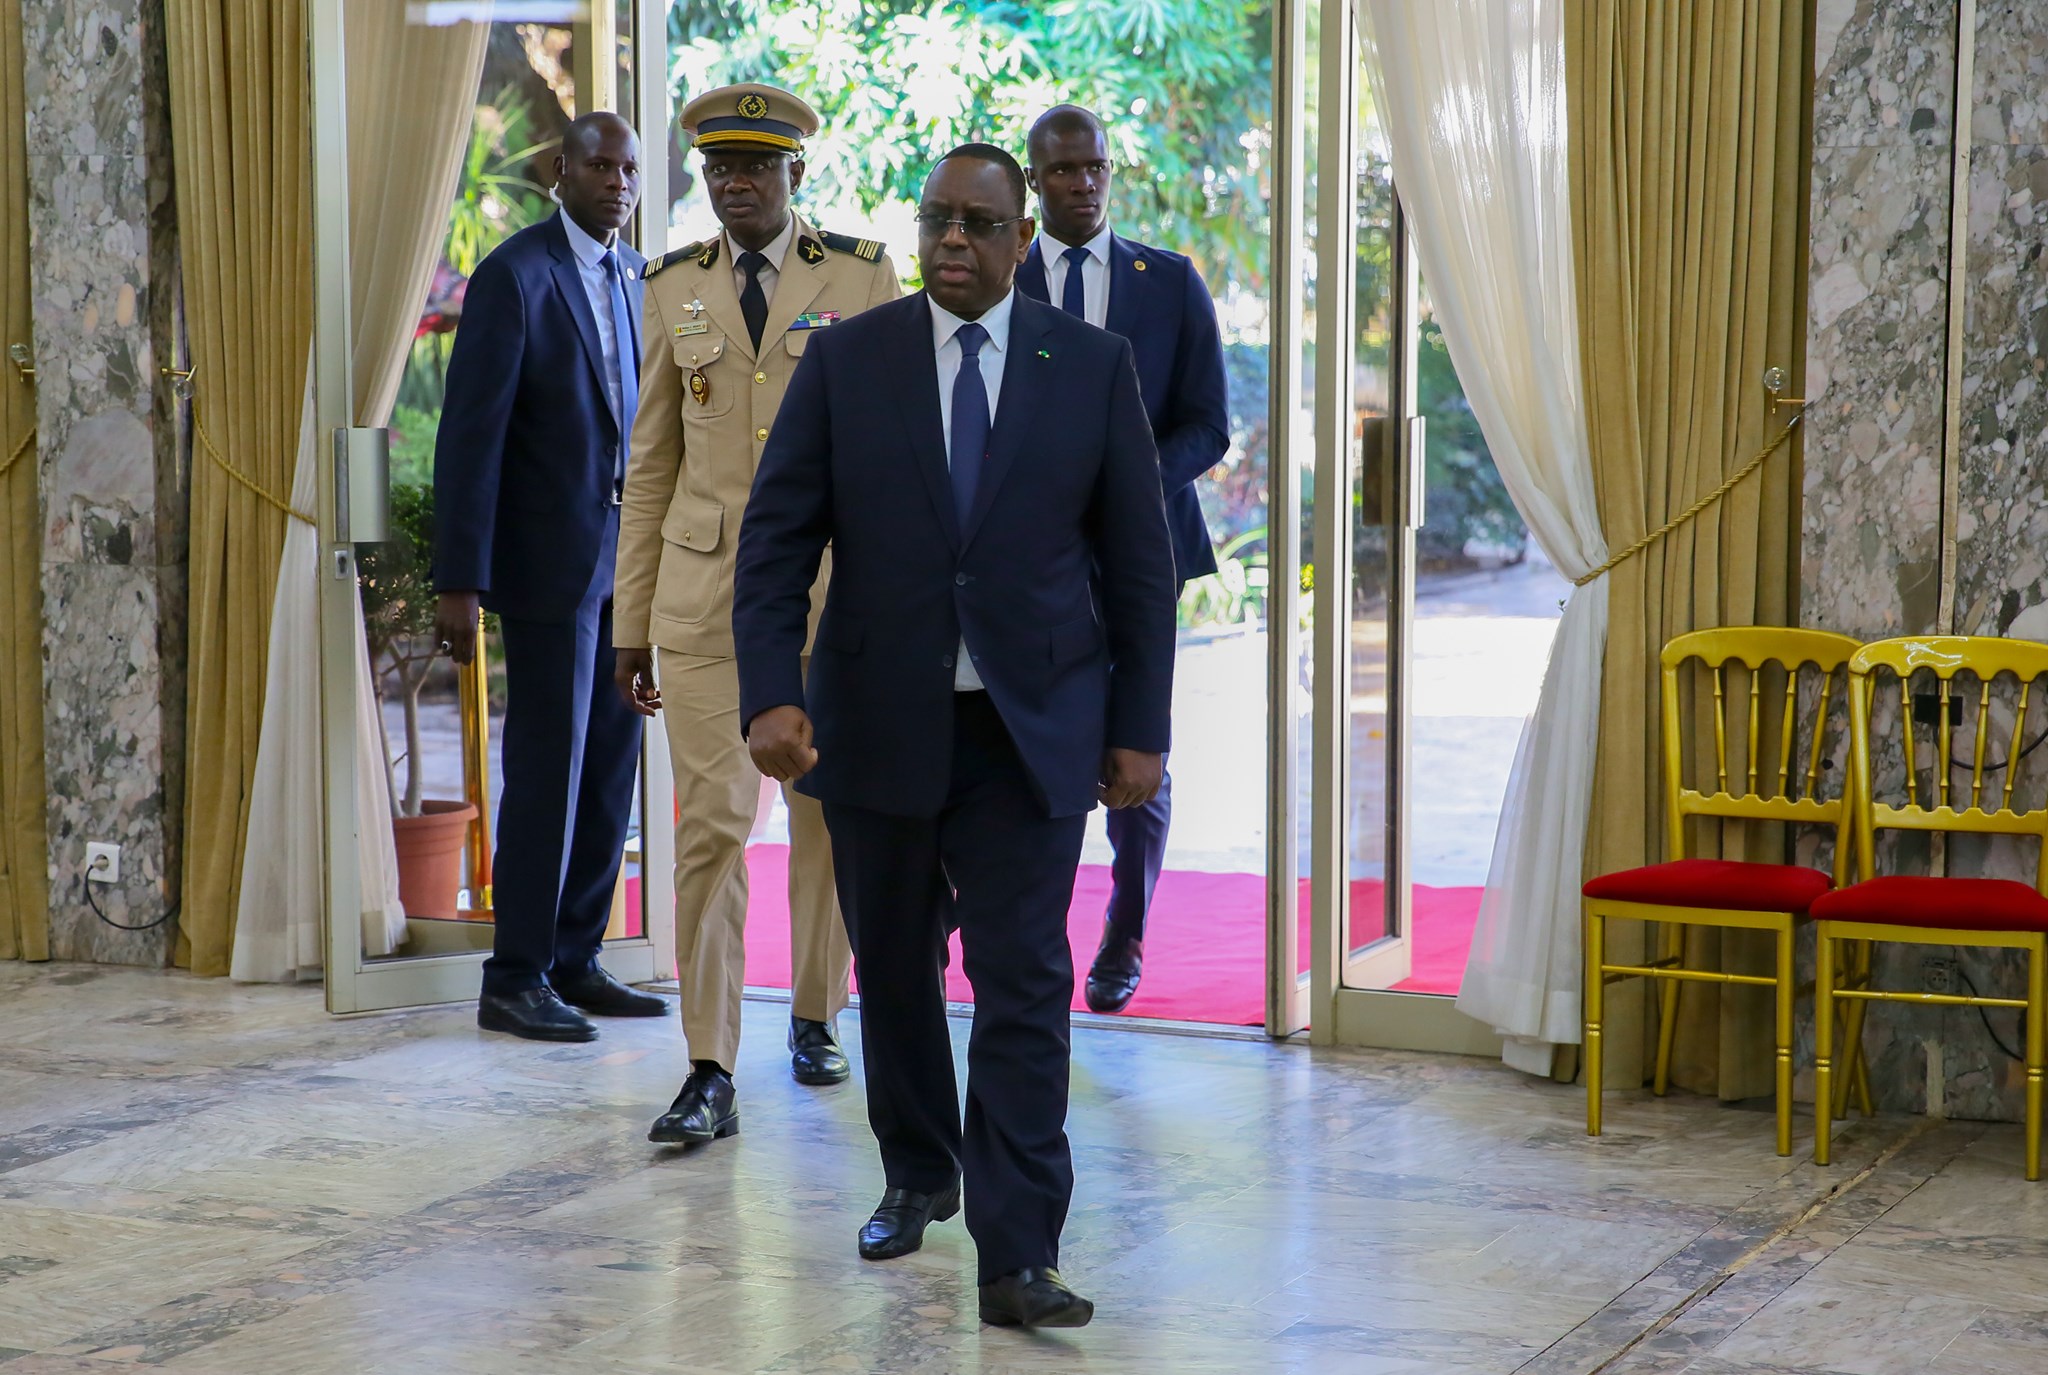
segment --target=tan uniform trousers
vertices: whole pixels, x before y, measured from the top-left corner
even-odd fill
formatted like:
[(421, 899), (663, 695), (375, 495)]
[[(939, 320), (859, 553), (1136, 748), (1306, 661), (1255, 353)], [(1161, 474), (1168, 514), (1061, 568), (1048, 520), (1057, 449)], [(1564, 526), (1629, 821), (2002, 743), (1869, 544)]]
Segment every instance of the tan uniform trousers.
[[(731, 1072), (736, 1067), (744, 976), (744, 932), (749, 889), (744, 850), (756, 816), (762, 785), (740, 731), (736, 659), (688, 654), (663, 648), (658, 651), (662, 706), (680, 812), (675, 845), (676, 943), (684, 1030), (691, 1060), (712, 1060)], [(792, 959), (792, 1013), (808, 1020), (829, 1021), (848, 1005), (851, 951), (836, 899), (829, 838), (819, 802), (784, 787), (790, 822), (789, 899)]]

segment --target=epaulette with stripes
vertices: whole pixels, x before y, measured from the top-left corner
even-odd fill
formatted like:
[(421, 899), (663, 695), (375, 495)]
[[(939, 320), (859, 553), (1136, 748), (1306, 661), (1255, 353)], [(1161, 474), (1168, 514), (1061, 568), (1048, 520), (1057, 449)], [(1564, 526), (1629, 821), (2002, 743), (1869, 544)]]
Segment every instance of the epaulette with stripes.
[(826, 246), (838, 252), (849, 254), (870, 262), (878, 262), (886, 246), (880, 241), (862, 239), (819, 229), (817, 236)]

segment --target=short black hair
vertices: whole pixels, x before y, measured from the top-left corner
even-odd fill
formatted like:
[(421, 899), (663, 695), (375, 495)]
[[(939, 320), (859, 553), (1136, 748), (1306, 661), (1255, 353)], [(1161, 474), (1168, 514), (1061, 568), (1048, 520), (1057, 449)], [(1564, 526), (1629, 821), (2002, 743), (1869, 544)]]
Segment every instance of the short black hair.
[(1025, 214), (1027, 195), (1027, 184), (1024, 171), (1012, 154), (994, 144), (972, 142), (957, 146), (945, 154), (938, 162), (961, 158), (982, 161), (1000, 167), (1005, 173), (1013, 194), (1017, 215)]
[(1027, 136), (1027, 152), (1035, 166), (1038, 147), (1042, 137), (1049, 134), (1079, 131), (1088, 131), (1106, 134), (1106, 129), (1098, 115), (1084, 107), (1070, 103), (1057, 105), (1044, 112), (1032, 125)]
[(617, 127), (632, 135), (636, 132), (629, 121), (619, 114), (609, 111), (592, 111), (572, 120), (563, 131), (560, 142), (560, 151), (565, 157), (578, 152), (585, 146), (595, 146), (603, 130)]

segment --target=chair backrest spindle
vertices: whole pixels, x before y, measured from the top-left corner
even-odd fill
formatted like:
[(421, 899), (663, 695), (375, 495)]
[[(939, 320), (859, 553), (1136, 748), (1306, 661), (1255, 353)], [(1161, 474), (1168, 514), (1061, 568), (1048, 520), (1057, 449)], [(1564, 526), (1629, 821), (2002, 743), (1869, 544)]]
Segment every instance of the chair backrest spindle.
[[(2033, 682), (2048, 675), (2048, 644), (1992, 637), (1932, 636), (1889, 639), (1862, 646), (1850, 662), (1853, 776), (1852, 801), (1860, 877), (1874, 877), (1874, 832), (1888, 829), (2012, 836), (2037, 841), (2036, 886), (2048, 892), (2048, 801), (2022, 811), (2014, 811), (2015, 778), (2026, 749), (2024, 731)], [(1878, 801), (1874, 781), (1874, 726), (1872, 709), (1879, 672), (1892, 672), (1901, 683), (1902, 733), (1907, 770), (1904, 806)], [(1924, 805), (1918, 792), (1914, 764), (1911, 680), (1924, 672), (1935, 677), (1939, 719), (1935, 724), (1942, 775)], [(1950, 703), (1962, 701), (1955, 680), (1964, 673), (1980, 680), (1970, 806), (1952, 806), (1949, 774), (1953, 766), (1953, 726), (1949, 717)], [(1982, 808), (1993, 684), (2003, 674), (2016, 679), (2016, 709), (2012, 737), (2005, 760), (1987, 765), (2005, 772), (1994, 812)]]
[(1725, 665), (1718, 664), (1713, 667), (1714, 711), (1718, 791), (1724, 795), (1728, 790), (1728, 766), (1726, 740)]
[[(1835, 833), (1836, 880), (1846, 877), (1849, 846), (1843, 828), (1848, 815), (1844, 796), (1822, 797), (1821, 777), (1835, 674), (1844, 671), (1859, 642), (1831, 632), (1777, 627), (1736, 627), (1694, 632), (1672, 639), (1662, 653), (1665, 796), (1670, 859), (1684, 858), (1688, 848), (1687, 821), (1696, 818), (1828, 827)], [(1711, 789), (1702, 775), (1697, 786), (1686, 785), (1686, 719), (1680, 669), (1693, 661), (1712, 675), (1715, 764)], [(1731, 792), (1728, 752), (1729, 712), (1736, 701), (1726, 682), (1731, 665), (1750, 674), (1743, 738), (1748, 750), (1737, 780), (1747, 786), (1740, 794)], [(1767, 706), (1761, 680), (1771, 664), (1781, 668), (1785, 703), (1778, 727), (1776, 789), (1768, 794), (1758, 791), (1773, 780), (1761, 757), (1770, 744), (1762, 735)], [(1801, 674), (1811, 665), (1818, 680), (1818, 710), (1798, 796), (1794, 796)]]

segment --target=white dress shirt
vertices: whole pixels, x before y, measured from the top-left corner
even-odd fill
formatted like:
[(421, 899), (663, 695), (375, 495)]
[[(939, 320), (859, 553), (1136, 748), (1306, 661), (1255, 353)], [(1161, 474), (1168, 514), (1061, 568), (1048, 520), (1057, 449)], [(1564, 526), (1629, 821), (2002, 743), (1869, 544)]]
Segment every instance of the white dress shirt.
[[(967, 321), (949, 312), (927, 297), (932, 319), (943, 436), (949, 463), (952, 450), (953, 391), (962, 363), (962, 351), (955, 335)], [(976, 320), (989, 336), (977, 355), (989, 408), (992, 434), (997, 415), (1014, 298), (1014, 291)], [(985, 687), (973, 664), (963, 635), (955, 663), (955, 691), (981, 691)]]
[[(1082, 247), (1089, 255), (1082, 264), (1083, 301), (1086, 322), (1099, 328), (1106, 328), (1110, 275), (1109, 261), (1112, 230), (1106, 225)], [(1064, 299), (1066, 277), (1069, 267), (1064, 255), (1070, 246), (1042, 231), (1038, 241), (1050, 302), (1056, 308), (1060, 308)]]
[[(772, 304), (781, 268), (794, 238), (795, 219), (793, 212), (776, 238), (761, 251), (767, 263), (758, 271), (758, 279), (766, 301)], [(724, 233), (727, 252), (732, 265), (735, 294), (744, 294), (748, 275), (739, 263), (739, 255), (746, 251), (732, 240), (729, 233)]]
[[(621, 391), (623, 372), (618, 354), (618, 331), (613, 317), (610, 278), (602, 263), (605, 253), (615, 251), (616, 235), (611, 243), (603, 243), (593, 238), (564, 211), (559, 214), (596, 323), (604, 365), (605, 385), (614, 416), (624, 415)], [(626, 264), (620, 260), (621, 290), (623, 295)], [(636, 387), (638, 362), (633, 363)]]

